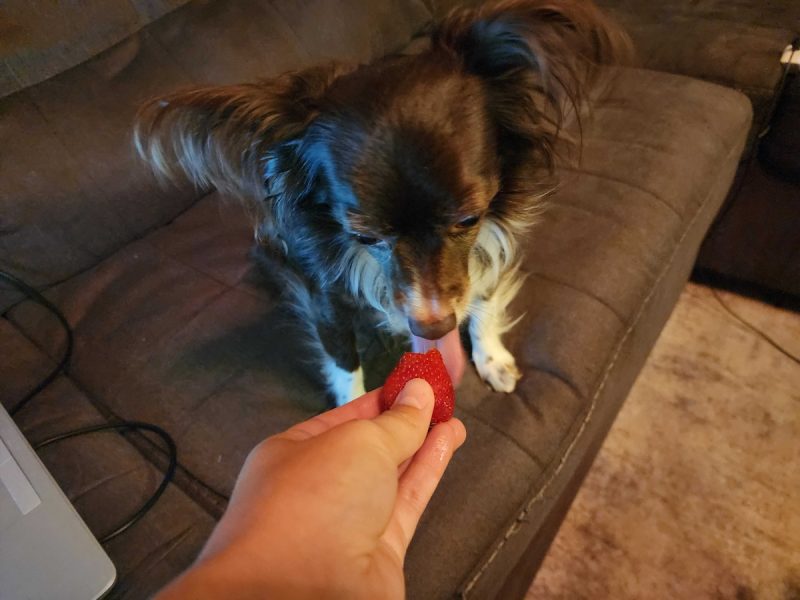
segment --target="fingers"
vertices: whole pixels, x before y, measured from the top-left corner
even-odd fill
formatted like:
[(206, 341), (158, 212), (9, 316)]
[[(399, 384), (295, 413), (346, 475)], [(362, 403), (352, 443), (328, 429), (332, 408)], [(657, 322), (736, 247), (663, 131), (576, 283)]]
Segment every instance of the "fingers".
[(406, 470), (410, 464), (412, 460), (413, 456), (412, 458), (407, 459), (401, 463), (398, 467), (397, 472), (398, 480)]
[(403, 388), (391, 408), (371, 421), (385, 433), (381, 437), (383, 442), (383, 446), (390, 454), (396, 465), (400, 465), (404, 461), (412, 456), (422, 445), (428, 432), (434, 403), (434, 397), (432, 389), (428, 383), (421, 379), (411, 379)]
[(397, 497), (393, 514), (385, 535), (385, 541), (400, 557), (404, 556), (421, 516), (427, 505), (454, 453), (466, 440), (466, 431), (462, 422), (455, 418), (447, 422), (436, 425), (431, 431), (424, 443), (409, 464), (399, 480)]
[(281, 437), (292, 440), (299, 441), (314, 437), (342, 423), (356, 419), (371, 419), (380, 414), (381, 410), (379, 397), (381, 388), (377, 388), (342, 406), (325, 412), (303, 422), (295, 425), (282, 433)]

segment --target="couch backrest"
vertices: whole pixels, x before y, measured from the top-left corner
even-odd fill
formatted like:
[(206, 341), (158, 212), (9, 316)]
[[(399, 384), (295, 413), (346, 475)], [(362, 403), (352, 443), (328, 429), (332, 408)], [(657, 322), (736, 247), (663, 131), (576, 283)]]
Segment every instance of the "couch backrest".
[(79, 2), (63, 2), (20, 0), (6, 0), (0, 7), (0, 98), (45, 80), (98, 54), (184, 3), (189, 0), (83, 0)]
[[(136, 108), (147, 98), (183, 86), (200, 83), (230, 83), (268, 76), (332, 59), (365, 62), (401, 47), (430, 20), (433, 5), (420, 0), (200, 0), (180, 6), (185, 0), (95, 0), (77, 3), (55, 3), (48, 0), (15, 0), (4, 5), (0, 20), (1, 91), (7, 93), (0, 100), (0, 267), (43, 289), (90, 267), (133, 239), (170, 220), (191, 205), (204, 192), (187, 186), (161, 186), (135, 157), (129, 139)], [(19, 298), (0, 286), (0, 313)]]

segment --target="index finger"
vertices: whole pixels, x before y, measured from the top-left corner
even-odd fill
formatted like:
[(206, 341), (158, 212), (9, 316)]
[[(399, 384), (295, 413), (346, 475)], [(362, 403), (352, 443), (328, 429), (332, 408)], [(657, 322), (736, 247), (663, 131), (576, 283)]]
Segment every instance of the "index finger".
[(380, 394), (381, 388), (377, 388), (344, 405), (317, 415), (288, 429), (279, 435), (290, 440), (300, 441), (314, 437), (342, 423), (357, 419), (371, 419), (381, 414)]

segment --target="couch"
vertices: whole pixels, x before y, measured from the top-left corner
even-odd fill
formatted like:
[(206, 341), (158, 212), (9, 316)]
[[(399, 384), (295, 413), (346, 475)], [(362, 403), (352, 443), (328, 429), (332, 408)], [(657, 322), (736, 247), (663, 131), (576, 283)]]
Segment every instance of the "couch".
[[(0, 50), (0, 267), (30, 282), (62, 309), (76, 334), (71, 368), (17, 414), (17, 422), (32, 442), (68, 429), (125, 418), (156, 423), (172, 434), (178, 446), (178, 470), (165, 495), (141, 521), (105, 546), (119, 573), (111, 598), (145, 598), (190, 564), (223, 511), (242, 460), (258, 441), (326, 408), (321, 382), (303, 363), (300, 349), (292, 345), (291, 322), (269, 281), (248, 259), (252, 235), (244, 210), (212, 190), (160, 185), (131, 152), (130, 129), (137, 106), (148, 97), (188, 84), (238, 82), (332, 59), (364, 61), (405, 47), (447, 3), (412, 0), (254, 0), (204, 1), (160, 0), (87, 2), (79, 12), (73, 5), (16, 1), (4, 4), (6, 40)], [(469, 369), (457, 393), (457, 410), (469, 433), (421, 521), (406, 562), (408, 598), (522, 598), (619, 409), (688, 278), (701, 242), (728, 192), (751, 130), (751, 102), (737, 90), (689, 77), (638, 68), (622, 68), (594, 98), (591, 118), (584, 123), (582, 159), (559, 164), (560, 183), (539, 223), (524, 242), (526, 283), (511, 309), (524, 317), (506, 337), (524, 375), (514, 394), (492, 393)], [(146, 435), (108, 433), (74, 439), (41, 450), (42, 458), (92, 530), (100, 537), (136, 509), (159, 482), (166, 457)], [(9, 409), (52, 367), (64, 347), (60, 326), (45, 310), (0, 284), (0, 400)], [(379, 385), (387, 359), (403, 349), (399, 341), (365, 333), (360, 348), (369, 359), (368, 385)]]
[(780, 62), (784, 49), (792, 43), (800, 50), (800, 3), (793, 0), (754, 2), (747, 0), (669, 0), (654, 3), (641, 0), (599, 0), (599, 4), (623, 24), (635, 40), (641, 63), (648, 68), (700, 78), (739, 90), (749, 96), (754, 108), (754, 118), (735, 184), (725, 204), (701, 249), (694, 275), (697, 280), (760, 296), (782, 305), (800, 307), (800, 211), (800, 146), (800, 74), (796, 66), (787, 70)]

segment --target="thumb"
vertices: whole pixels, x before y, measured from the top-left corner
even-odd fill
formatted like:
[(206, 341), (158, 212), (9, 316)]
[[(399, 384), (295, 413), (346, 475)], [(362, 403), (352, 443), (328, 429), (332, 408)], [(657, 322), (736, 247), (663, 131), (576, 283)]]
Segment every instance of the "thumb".
[(384, 444), (398, 465), (415, 454), (422, 445), (427, 435), (434, 404), (434, 395), (431, 387), (424, 379), (411, 379), (403, 388), (391, 408), (372, 420), (384, 433)]

